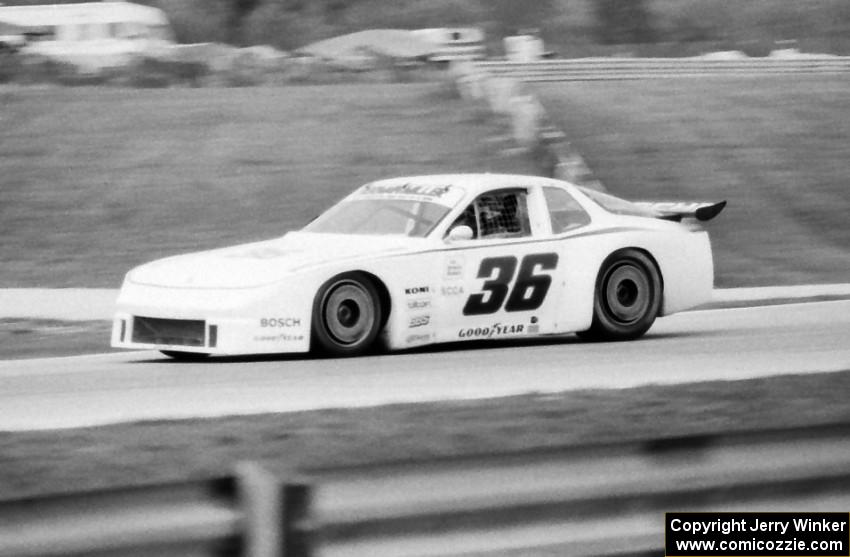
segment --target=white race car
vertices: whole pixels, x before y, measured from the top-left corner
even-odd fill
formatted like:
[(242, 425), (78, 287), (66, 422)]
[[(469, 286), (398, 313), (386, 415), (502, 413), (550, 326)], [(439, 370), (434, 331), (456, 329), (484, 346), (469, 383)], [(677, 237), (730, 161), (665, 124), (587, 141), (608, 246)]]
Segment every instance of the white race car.
[(340, 356), (361, 354), (379, 343), (389, 350), (468, 340), (520, 338), (577, 332), (583, 338), (611, 340), (634, 339), (646, 333), (656, 318), (708, 302), (713, 288), (713, 263), (708, 235), (696, 222), (716, 217), (726, 203), (635, 203), (549, 178), (493, 174), (464, 174), (396, 178), (373, 182), (359, 188), (302, 229), (271, 240), (162, 259), (135, 268), (127, 274), (118, 299), (112, 334), (112, 347), (159, 350), (172, 357), (192, 358), (212, 354), (229, 355), (318, 351)]

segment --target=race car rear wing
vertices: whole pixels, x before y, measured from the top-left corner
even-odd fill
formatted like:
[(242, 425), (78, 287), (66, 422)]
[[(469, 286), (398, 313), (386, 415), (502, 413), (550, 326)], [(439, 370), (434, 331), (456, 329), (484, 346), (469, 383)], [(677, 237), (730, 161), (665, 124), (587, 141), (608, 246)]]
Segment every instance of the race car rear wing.
[(715, 203), (689, 202), (635, 202), (636, 205), (651, 211), (659, 218), (679, 222), (684, 218), (694, 218), (700, 221), (707, 221), (713, 219), (723, 210), (726, 205), (727, 201), (722, 201)]

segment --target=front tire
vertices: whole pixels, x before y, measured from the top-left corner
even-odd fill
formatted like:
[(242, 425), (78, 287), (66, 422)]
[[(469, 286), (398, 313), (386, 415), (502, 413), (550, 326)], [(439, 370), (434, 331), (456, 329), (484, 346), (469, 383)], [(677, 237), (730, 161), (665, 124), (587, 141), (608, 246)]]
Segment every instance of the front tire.
[(630, 340), (642, 336), (653, 324), (660, 311), (662, 298), (662, 282), (660, 274), (654, 262), (645, 253), (632, 249), (626, 249), (611, 254), (602, 264), (595, 286), (593, 322), (589, 330), (577, 333), (580, 338), (591, 340)]
[(314, 347), (320, 351), (333, 356), (350, 356), (362, 354), (371, 348), (379, 333), (383, 319), (381, 299), (375, 284), (361, 273), (346, 273), (330, 279), (320, 288), (313, 305), (312, 332)]

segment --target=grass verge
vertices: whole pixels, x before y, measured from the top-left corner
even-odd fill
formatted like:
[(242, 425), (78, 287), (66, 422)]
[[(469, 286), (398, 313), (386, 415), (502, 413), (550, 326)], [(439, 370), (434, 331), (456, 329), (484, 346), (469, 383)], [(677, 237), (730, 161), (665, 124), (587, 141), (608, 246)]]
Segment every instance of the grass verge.
[[(461, 171), (537, 172), (529, 157), (504, 152), (490, 139), (504, 132), (477, 108), (459, 101), (443, 83), (407, 85), (348, 85), (277, 88), (133, 90), (88, 88), (15, 90), (0, 94), (5, 124), (0, 130), (0, 261), (0, 286), (55, 286), (116, 287), (129, 267), (167, 255), (274, 237), (301, 226), (357, 185), (376, 178), (396, 175)], [(844, 93), (850, 81), (846, 76), (811, 75), (804, 83), (793, 77), (639, 81), (549, 84), (536, 87), (552, 114), (612, 192), (631, 198), (729, 199), (731, 205), (710, 227), (714, 241), (718, 286), (846, 282), (850, 276), (850, 229), (843, 221), (850, 194), (843, 182), (850, 156), (850, 102)]]
[(0, 287), (118, 287), (125, 272), (139, 263), (173, 254), (274, 237), (300, 227), (357, 186), (381, 177), (461, 171), (505, 171), (535, 173), (533, 161), (520, 154), (506, 154), (486, 138), (502, 133), (497, 124), (455, 96), (448, 85), (439, 82), (407, 84), (140, 90), (87, 88), (10, 90), (0, 93), (0, 237)]
[(850, 97), (845, 94), (850, 82), (847, 75), (807, 75), (805, 80), (795, 76), (725, 78), (563, 83), (534, 86), (553, 119), (566, 131), (569, 138), (610, 192), (632, 199), (729, 200), (728, 208), (709, 226), (715, 251), (717, 287), (845, 282), (850, 278), (850, 227), (846, 223), (846, 208), (850, 206), (850, 191), (845, 184), (850, 165)]

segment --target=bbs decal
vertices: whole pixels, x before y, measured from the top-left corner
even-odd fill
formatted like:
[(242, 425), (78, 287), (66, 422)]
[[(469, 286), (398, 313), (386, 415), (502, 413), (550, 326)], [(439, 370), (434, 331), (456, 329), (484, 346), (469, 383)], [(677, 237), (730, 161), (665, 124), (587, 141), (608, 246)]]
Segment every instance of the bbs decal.
[(512, 256), (486, 258), (481, 261), (477, 278), (486, 279), (482, 286), (483, 291), (470, 295), (463, 309), (463, 315), (482, 315), (495, 313), (504, 305), (505, 312), (513, 312), (534, 310), (542, 306), (552, 281), (551, 275), (545, 273), (535, 274), (535, 269), (538, 265), (542, 271), (556, 269), (558, 261), (558, 253), (543, 253), (523, 256), (519, 271), (516, 275), (516, 281), (511, 289), (511, 282), (514, 278), (517, 266), (517, 258)]

